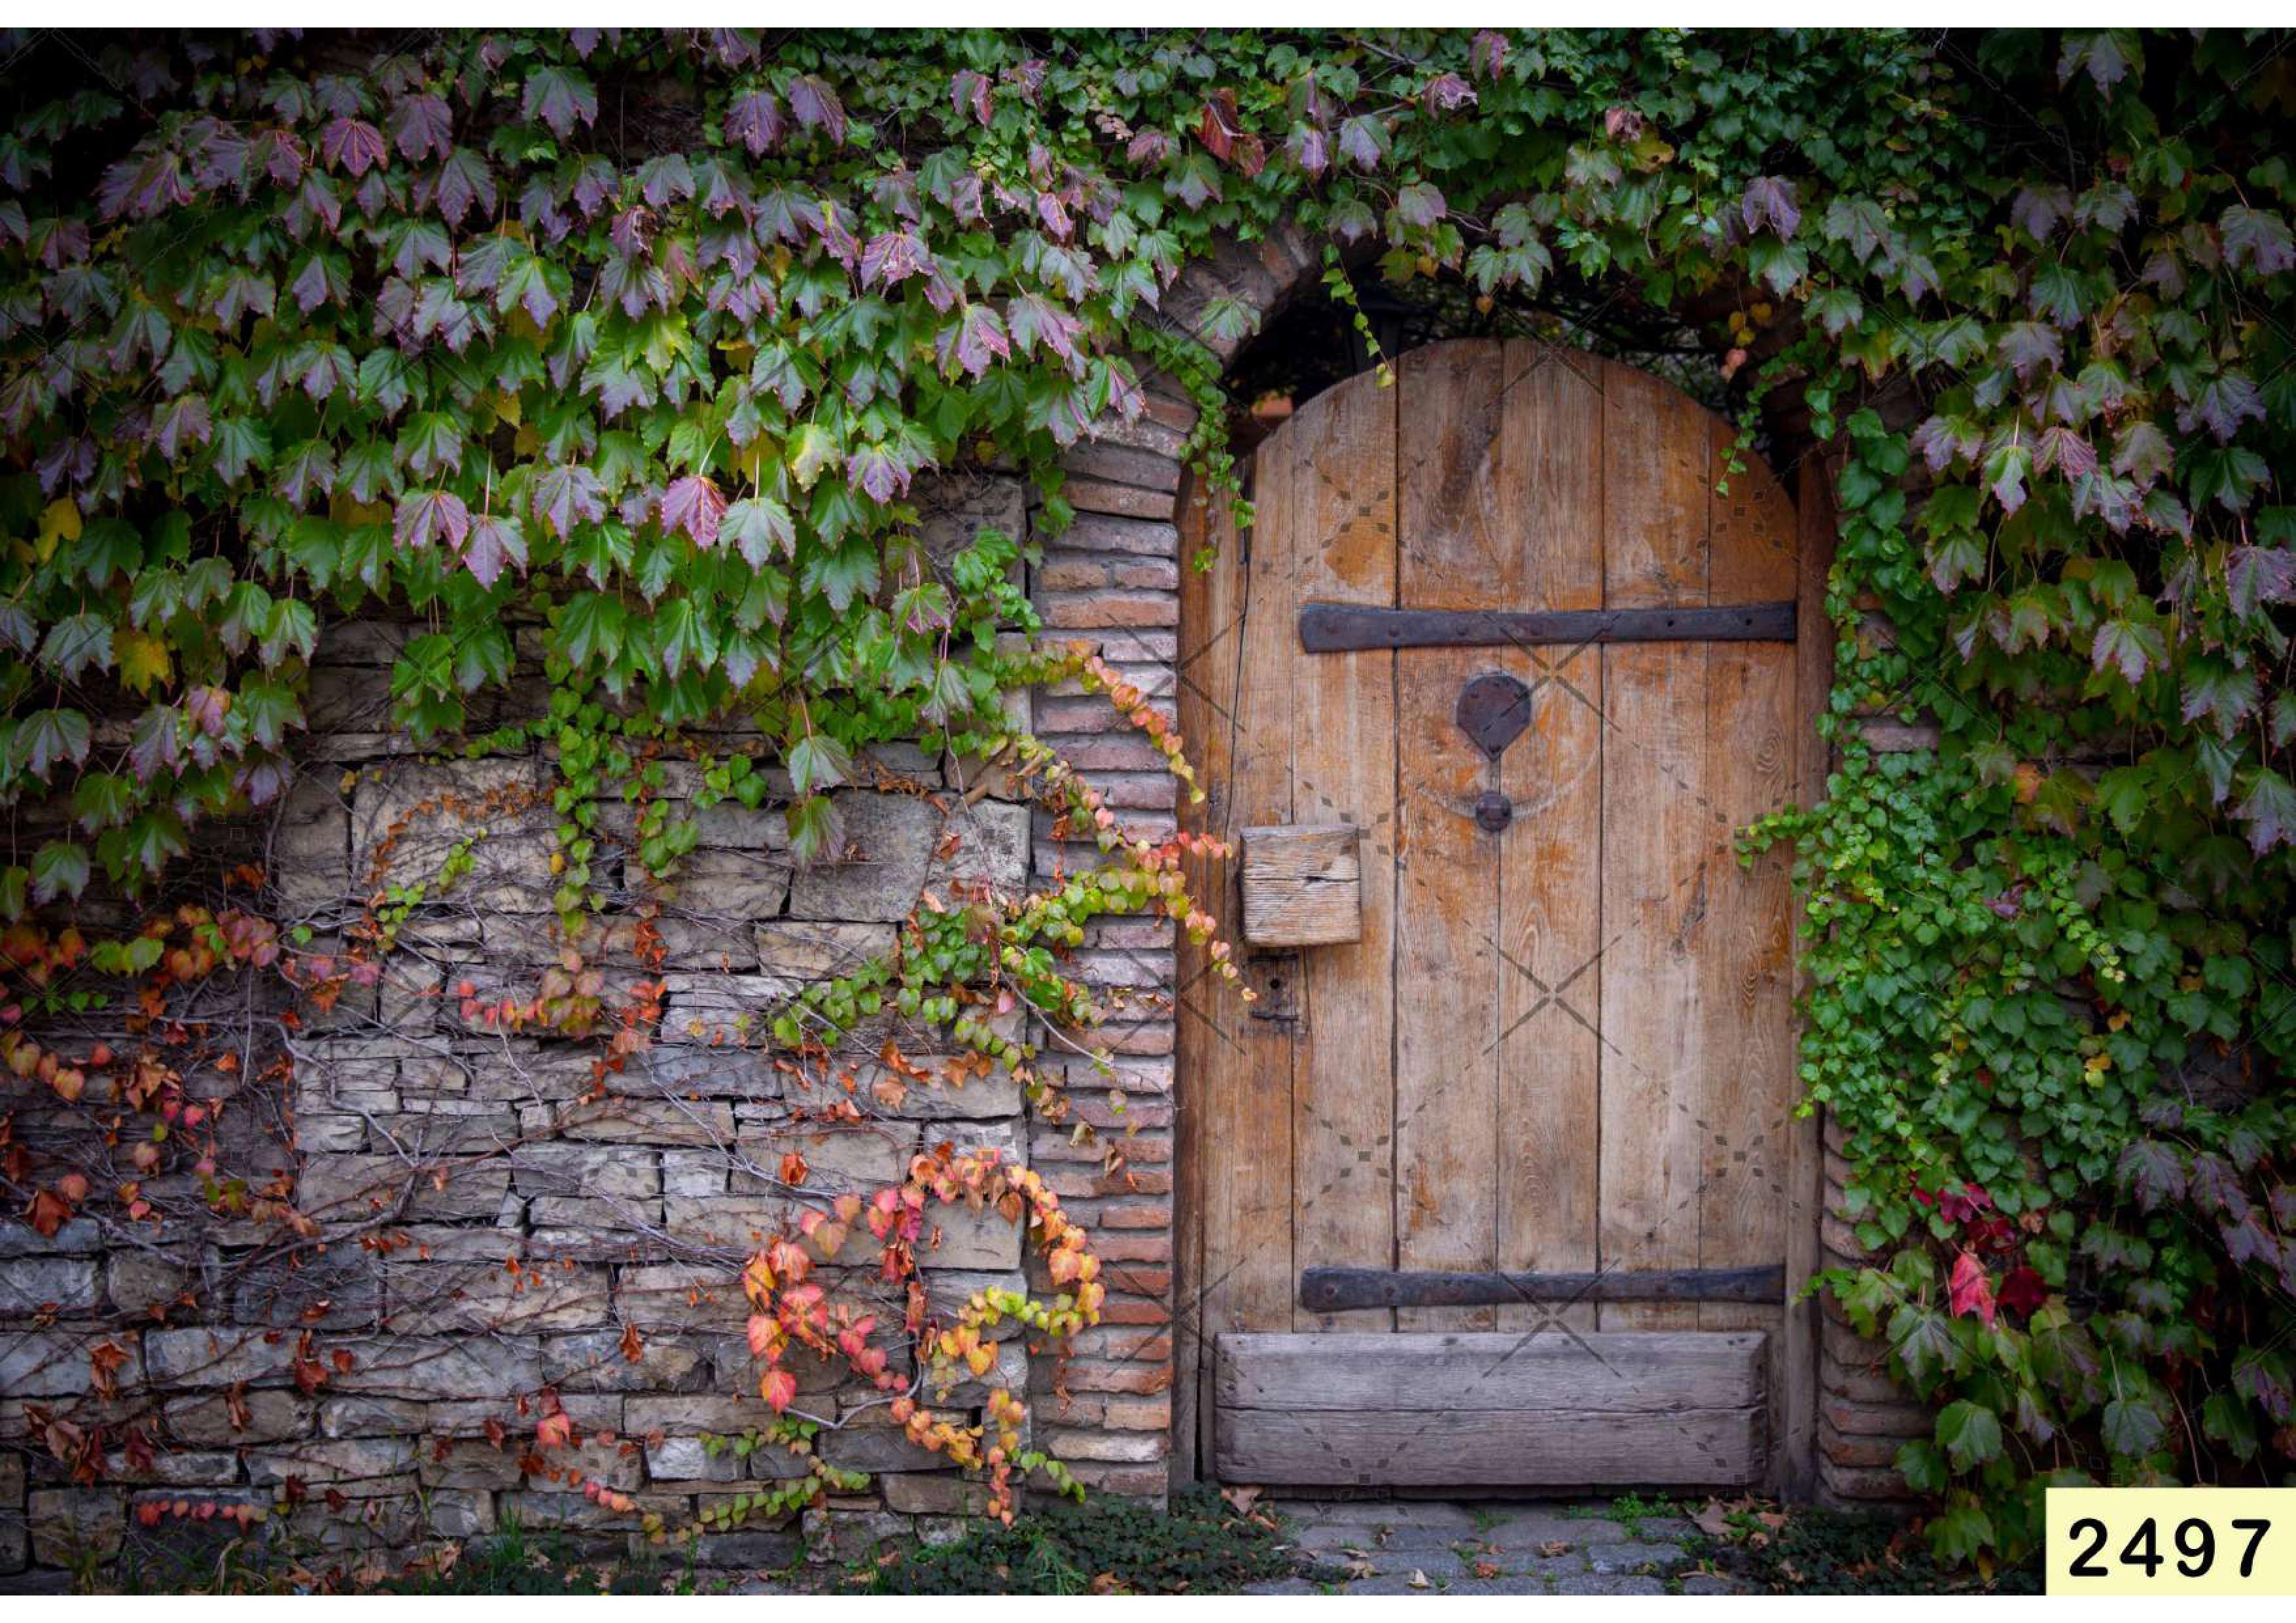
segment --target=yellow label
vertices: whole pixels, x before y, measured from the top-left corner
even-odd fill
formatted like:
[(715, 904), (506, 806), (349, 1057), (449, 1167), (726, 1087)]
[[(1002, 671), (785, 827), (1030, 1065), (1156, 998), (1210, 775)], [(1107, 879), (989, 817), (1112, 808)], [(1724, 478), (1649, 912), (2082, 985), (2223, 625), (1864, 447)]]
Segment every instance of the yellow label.
[(2218, 1594), (2296, 1595), (2296, 1488), (2063, 1488), (2046, 1489), (2046, 1588), (2050, 1594)]

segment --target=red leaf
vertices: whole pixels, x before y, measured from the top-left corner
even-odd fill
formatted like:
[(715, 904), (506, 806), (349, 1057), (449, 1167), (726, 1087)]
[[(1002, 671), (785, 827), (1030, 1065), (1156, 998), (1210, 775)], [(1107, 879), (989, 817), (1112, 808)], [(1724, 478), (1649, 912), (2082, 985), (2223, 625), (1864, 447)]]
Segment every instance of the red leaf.
[(1996, 1315), (1996, 1304), (1987, 1271), (1972, 1251), (1964, 1250), (1957, 1257), (1951, 1274), (1949, 1287), (1950, 1311), (1957, 1317), (1975, 1313), (1988, 1328), (1994, 1324)]
[(2029, 1316), (2042, 1306), (2047, 1299), (2047, 1289), (2040, 1275), (2032, 1267), (2021, 1266), (2010, 1270), (2005, 1277), (1998, 1298), (1999, 1305), (2005, 1309)]
[(760, 1385), (761, 1395), (777, 1415), (785, 1412), (796, 1396), (797, 1383), (794, 1374), (784, 1369), (775, 1368), (767, 1371), (762, 1378)]

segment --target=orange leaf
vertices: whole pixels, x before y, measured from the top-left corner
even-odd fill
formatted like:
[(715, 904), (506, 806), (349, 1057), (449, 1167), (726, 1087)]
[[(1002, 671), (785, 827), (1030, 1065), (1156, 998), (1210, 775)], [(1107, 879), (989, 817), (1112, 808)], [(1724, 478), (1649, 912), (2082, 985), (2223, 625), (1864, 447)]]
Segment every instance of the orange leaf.
[(776, 1367), (767, 1372), (761, 1380), (760, 1388), (761, 1395), (777, 1415), (785, 1412), (796, 1396), (797, 1385), (795, 1375), (787, 1370)]

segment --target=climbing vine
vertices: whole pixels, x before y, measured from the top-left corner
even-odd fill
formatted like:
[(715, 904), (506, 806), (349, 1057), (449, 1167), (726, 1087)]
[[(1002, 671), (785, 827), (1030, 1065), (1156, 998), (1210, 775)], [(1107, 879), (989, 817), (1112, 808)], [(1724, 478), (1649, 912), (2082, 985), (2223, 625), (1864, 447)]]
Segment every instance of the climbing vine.
[[(1032, 1055), (977, 1012), (983, 988), (1067, 1027), (1092, 1012), (1057, 963), (1089, 917), (1153, 906), (1204, 932), (1171, 840), (1133, 838), (1053, 752), (1004, 719), (1004, 692), (1063, 675), (1096, 685), (1180, 763), (1182, 745), (1118, 676), (1042, 643), (1004, 536), (932, 554), (910, 493), (924, 471), (1001, 463), (1031, 481), (1043, 535), (1070, 521), (1056, 461), (1085, 435), (1139, 414), (1152, 372), (1207, 408), (1186, 448), (1214, 489), (1232, 491), (1218, 363), (1257, 319), (1243, 298), (1168, 301), (1183, 266), (1292, 219), (1322, 245), (1337, 290), (1359, 273), (1520, 307), (1589, 291), (1664, 316), (1707, 342), (1751, 437), (1831, 450), (1841, 528), (1827, 603), (1841, 638), (1826, 729), (1844, 750), (1824, 803), (1777, 819), (1810, 900), (1804, 1076), (1847, 1145), (1857, 1236), (1897, 1259), (1833, 1282), (1940, 1414), (1902, 1458), (1948, 1553), (2018, 1553), (2035, 1537), (2033, 1484), (2071, 1477), (2226, 1479), (2286, 1470), (2292, 1425), (2291, 959), (2295, 525), (2284, 483), (2296, 423), (2289, 129), (2296, 84), (2284, 33), (496, 33), (120, 37), (74, 49), (12, 38), (0, 155), (1, 783), (18, 853), (0, 873), (8, 919), (148, 887), (189, 855), (198, 822), (262, 809), (289, 783), (322, 626), (380, 602), (427, 624), (391, 667), (393, 717), (423, 748), (479, 747), (473, 702), (510, 680), (522, 627), (539, 639), (560, 784), (553, 881), (570, 958), (549, 1020), (600, 1017), (578, 935), (595, 903), (601, 785), (631, 800), (640, 868), (671, 881), (693, 839), (654, 792), (667, 760), (696, 764), (709, 798), (781, 803), (800, 858), (836, 848), (835, 797), (871, 746), (906, 740), (1016, 769), (1114, 861), (1028, 900), (947, 899), (910, 923), (894, 956), (759, 1016), (783, 1046), (824, 1047), (889, 1000), (1025, 1073)], [(12, 939), (11, 1066), (56, 1090), (71, 1066), (18, 1033), (51, 965), (86, 949), (63, 922)], [(96, 1196), (18, 1166), (37, 1222)], [(777, 1270), (759, 1311), (791, 1335), (838, 1335), (800, 1316)], [(732, 714), (766, 742), (749, 753), (702, 748), (693, 729)], [(1872, 717), (1931, 730), (1909, 755), (1866, 747)], [(315, 980), (373, 970), (354, 947)]]

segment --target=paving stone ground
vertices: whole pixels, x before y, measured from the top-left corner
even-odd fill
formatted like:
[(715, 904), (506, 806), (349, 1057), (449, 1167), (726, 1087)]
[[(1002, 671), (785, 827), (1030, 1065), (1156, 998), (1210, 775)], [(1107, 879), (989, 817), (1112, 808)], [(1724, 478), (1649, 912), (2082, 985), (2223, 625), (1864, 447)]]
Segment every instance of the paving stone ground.
[(1594, 1500), (1579, 1502), (1284, 1501), (1277, 1507), (1289, 1521), (1299, 1551), (1321, 1574), (1256, 1586), (1251, 1593), (1398, 1594), (1600, 1594), (1732, 1593), (1735, 1586), (1718, 1577), (1693, 1570), (1684, 1545), (1695, 1532), (1689, 1521), (1628, 1502)]

